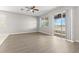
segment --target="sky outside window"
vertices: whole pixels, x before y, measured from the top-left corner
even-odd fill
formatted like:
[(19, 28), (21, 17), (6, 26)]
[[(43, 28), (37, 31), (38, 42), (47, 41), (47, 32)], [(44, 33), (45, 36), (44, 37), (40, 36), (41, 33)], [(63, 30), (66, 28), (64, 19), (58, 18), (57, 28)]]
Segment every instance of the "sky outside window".
[[(65, 18), (59, 18), (55, 20), (55, 25), (65, 25)], [(61, 23), (61, 21), (62, 21), (62, 22)]]

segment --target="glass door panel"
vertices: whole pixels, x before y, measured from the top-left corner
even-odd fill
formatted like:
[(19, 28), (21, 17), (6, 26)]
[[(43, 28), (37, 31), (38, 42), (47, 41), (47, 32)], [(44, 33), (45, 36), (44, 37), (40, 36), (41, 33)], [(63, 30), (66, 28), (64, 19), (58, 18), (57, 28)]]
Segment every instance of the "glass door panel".
[[(66, 38), (66, 20), (65, 22), (66, 19), (65, 14), (59, 14), (54, 17), (55, 23), (54, 22), (55, 27), (54, 32), (55, 36), (57, 36), (61, 37)], [(58, 16), (59, 15), (61, 16)]]

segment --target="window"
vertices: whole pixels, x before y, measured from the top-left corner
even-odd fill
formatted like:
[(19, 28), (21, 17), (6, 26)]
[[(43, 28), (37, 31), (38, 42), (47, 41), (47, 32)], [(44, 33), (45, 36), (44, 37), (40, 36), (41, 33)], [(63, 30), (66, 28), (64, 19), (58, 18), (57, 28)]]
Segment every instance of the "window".
[(41, 27), (46, 27), (50, 24), (49, 23), (48, 17), (42, 17), (41, 20)]

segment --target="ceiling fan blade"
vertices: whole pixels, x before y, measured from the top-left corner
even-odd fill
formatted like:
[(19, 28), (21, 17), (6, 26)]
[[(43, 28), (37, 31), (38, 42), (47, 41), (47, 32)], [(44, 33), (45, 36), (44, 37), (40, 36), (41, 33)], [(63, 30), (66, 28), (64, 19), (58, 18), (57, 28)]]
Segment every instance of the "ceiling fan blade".
[(39, 11), (39, 9), (34, 9), (35, 11)]
[(34, 9), (36, 7), (34, 6), (33, 5), (31, 9)]

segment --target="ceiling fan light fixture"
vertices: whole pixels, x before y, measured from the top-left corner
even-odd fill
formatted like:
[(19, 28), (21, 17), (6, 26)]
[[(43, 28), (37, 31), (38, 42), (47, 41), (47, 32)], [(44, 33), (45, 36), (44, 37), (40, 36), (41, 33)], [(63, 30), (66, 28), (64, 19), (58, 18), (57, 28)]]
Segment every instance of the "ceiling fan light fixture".
[[(29, 6), (29, 7), (25, 7), (25, 9), (21, 8), (22, 11), (26, 10), (26, 11), (30, 11), (34, 13), (35, 11), (39, 11), (39, 9), (36, 8), (36, 6)], [(27, 9), (27, 10), (26, 9)]]

